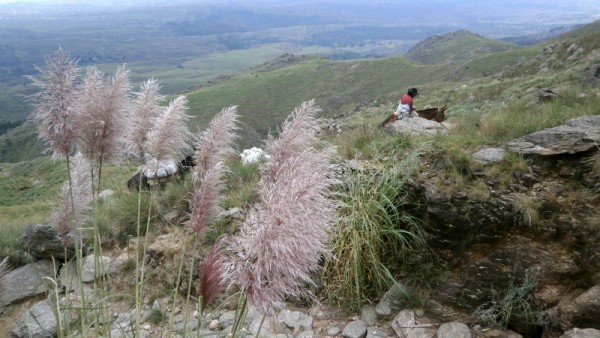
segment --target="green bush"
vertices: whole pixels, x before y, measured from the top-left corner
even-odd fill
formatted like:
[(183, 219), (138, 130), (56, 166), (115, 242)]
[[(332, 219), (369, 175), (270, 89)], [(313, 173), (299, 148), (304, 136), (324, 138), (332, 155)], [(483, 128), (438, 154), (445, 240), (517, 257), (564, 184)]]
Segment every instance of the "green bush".
[(334, 259), (326, 260), (323, 271), (323, 283), (332, 300), (353, 308), (358, 308), (372, 296), (381, 294), (389, 289), (396, 281), (395, 274), (410, 268), (410, 262), (414, 262), (416, 256), (427, 257), (428, 248), (424, 238), (424, 233), (417, 219), (406, 211), (412, 207), (407, 202), (409, 178), (417, 162), (418, 152), (415, 151), (402, 160), (375, 172), (358, 172), (349, 177), (341, 192), (342, 202), (339, 211), (341, 222), (337, 225), (331, 247)]

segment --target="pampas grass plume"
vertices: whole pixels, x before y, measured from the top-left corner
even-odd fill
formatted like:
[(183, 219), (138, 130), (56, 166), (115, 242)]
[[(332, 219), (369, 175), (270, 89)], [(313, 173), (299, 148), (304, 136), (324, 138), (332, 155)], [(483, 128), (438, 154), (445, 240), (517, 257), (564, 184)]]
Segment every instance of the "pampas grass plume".
[(133, 153), (140, 161), (144, 161), (145, 155), (145, 145), (150, 131), (156, 118), (161, 112), (162, 108), (159, 104), (166, 98), (160, 92), (160, 86), (157, 80), (153, 78), (146, 81), (141, 87), (133, 103), (133, 112), (131, 116), (131, 124), (130, 141)]
[(236, 138), (237, 124), (238, 121), (237, 106), (231, 106), (221, 110), (212, 120), (209, 126), (196, 140), (196, 151), (194, 155), (194, 159), (196, 165), (194, 170), (196, 179), (204, 176), (207, 171), (211, 170), (218, 162), (223, 161), (226, 157), (234, 152), (233, 145)]
[(31, 119), (37, 127), (38, 135), (48, 146), (55, 158), (62, 158), (67, 157), (75, 140), (71, 118), (73, 113), (78, 73), (77, 61), (72, 59), (62, 49), (58, 49), (52, 57), (46, 57), (46, 68), (35, 67), (40, 72), (41, 78), (29, 77), (35, 86), (42, 89), (29, 98), (37, 105)]
[(146, 144), (147, 155), (158, 162), (171, 161), (178, 162), (185, 152), (190, 149), (189, 142), (191, 136), (186, 125), (190, 117), (186, 114), (187, 106), (187, 99), (183, 96), (179, 96), (168, 105), (154, 121), (152, 129), (148, 132), (148, 138)]
[(313, 125), (316, 121), (315, 114), (319, 111), (314, 105), (314, 101), (309, 101), (298, 107), (283, 126), (279, 139), (269, 141), (268, 148), (272, 155), (271, 161), (264, 166), (258, 192), (259, 202), (241, 226), (239, 234), (233, 237), (228, 248), (232, 253), (226, 277), (233, 284), (238, 284), (245, 293), (249, 301), (263, 313), (272, 314), (272, 303), (291, 297), (310, 295), (306, 290), (306, 284), (313, 284), (311, 273), (319, 268), (319, 261), (322, 256), (330, 254), (327, 248), (330, 228), (335, 216), (335, 202), (329, 195), (329, 187), (332, 182), (326, 177), (335, 149), (330, 146), (315, 147), (317, 126)]
[(226, 283), (224, 282), (222, 269), (224, 265), (224, 256), (222, 252), (222, 241), (220, 240), (216, 242), (208, 253), (204, 261), (199, 268), (199, 274), (198, 283), (200, 294), (202, 298), (202, 310), (213, 300), (217, 298), (219, 294), (226, 289)]
[(207, 225), (215, 219), (218, 213), (224, 187), (222, 177), (226, 169), (222, 163), (226, 156), (233, 153), (233, 146), (236, 136), (235, 132), (237, 128), (236, 124), (238, 118), (237, 109), (234, 105), (224, 109), (214, 117), (209, 126), (198, 138), (196, 144), (197, 149), (194, 155), (195, 164), (194, 175), (196, 187), (190, 202), (191, 210), (191, 218), (188, 226), (196, 233), (198, 241), (204, 233)]

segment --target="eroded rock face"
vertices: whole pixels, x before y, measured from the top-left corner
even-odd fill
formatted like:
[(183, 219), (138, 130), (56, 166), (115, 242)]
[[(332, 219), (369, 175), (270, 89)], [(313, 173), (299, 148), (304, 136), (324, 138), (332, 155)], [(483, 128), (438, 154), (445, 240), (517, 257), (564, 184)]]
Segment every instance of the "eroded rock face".
[[(469, 316), (479, 306), (524, 285), (527, 275), (536, 274), (536, 280), (528, 294), (531, 307), (548, 315), (540, 319), (541, 327), (523, 327), (524, 323), (514, 321), (508, 326), (525, 335), (552, 327), (559, 332), (576, 327), (600, 328), (600, 290), (595, 275), (600, 269), (600, 235), (598, 226), (600, 199), (600, 174), (597, 167), (600, 162), (600, 116), (588, 116), (569, 121), (566, 125), (531, 134), (508, 144), (508, 150), (527, 156), (529, 169), (514, 171), (511, 183), (502, 183), (495, 177), (478, 172), (476, 178), (485, 185), (476, 194), (469, 183), (448, 190), (450, 184), (435, 183), (444, 177), (438, 173), (431, 173), (420, 181), (420, 189), (426, 201), (426, 209), (423, 217), (431, 237), (430, 243), (446, 267), (442, 278), (434, 283), (433, 298), (441, 318), (453, 311)], [(465, 173), (466, 180), (474, 180), (475, 174)]]

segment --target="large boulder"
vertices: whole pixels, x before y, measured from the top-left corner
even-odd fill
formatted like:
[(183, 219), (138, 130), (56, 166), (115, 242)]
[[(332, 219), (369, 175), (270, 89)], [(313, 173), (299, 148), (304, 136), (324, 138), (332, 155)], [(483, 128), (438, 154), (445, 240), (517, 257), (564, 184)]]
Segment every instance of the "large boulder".
[(34, 224), (29, 226), (19, 240), (19, 244), (21, 248), (32, 256), (37, 259), (50, 259), (63, 260), (72, 256), (74, 252), (74, 246), (71, 244), (66, 247), (59, 237), (57, 229), (54, 225), (44, 224)]
[(398, 132), (416, 135), (417, 134), (428, 134), (447, 133), (453, 126), (452, 124), (445, 122), (438, 122), (419, 117), (414, 117), (410, 118), (406, 118), (387, 124), (387, 128), (390, 128), (395, 131)]
[(0, 280), (2, 284), (2, 292), (0, 292), (0, 308), (17, 302), (39, 294), (45, 293), (48, 289), (45, 283), (45, 278), (50, 278), (54, 279), (56, 269), (52, 261), (46, 260), (35, 262), (27, 265), (10, 271)]

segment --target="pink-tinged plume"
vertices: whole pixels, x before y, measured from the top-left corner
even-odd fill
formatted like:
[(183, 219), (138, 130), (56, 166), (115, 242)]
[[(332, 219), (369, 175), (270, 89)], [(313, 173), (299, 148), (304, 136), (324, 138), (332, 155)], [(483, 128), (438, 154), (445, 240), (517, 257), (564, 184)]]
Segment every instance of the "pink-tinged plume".
[(279, 139), (270, 141), (267, 148), (272, 157), (262, 170), (264, 174), (259, 185), (259, 202), (242, 225), (239, 234), (230, 239), (228, 249), (231, 253), (232, 260), (227, 270), (227, 279), (241, 287), (250, 302), (264, 313), (272, 314), (272, 302), (284, 301), (286, 297), (297, 297), (308, 294), (306, 286), (313, 283), (311, 273), (319, 268), (319, 261), (322, 256), (328, 254), (327, 244), (331, 225), (335, 222), (335, 202), (329, 195), (329, 188), (332, 181), (326, 178), (335, 149), (331, 146), (323, 145), (316, 147), (316, 114), (319, 110), (310, 101), (298, 107), (283, 126)]
[(77, 97), (77, 112), (74, 126), (77, 136), (77, 144), (79, 151), (91, 160), (101, 163), (107, 160), (115, 159), (124, 153), (125, 134), (128, 130), (130, 101), (129, 99), (130, 83), (128, 76), (129, 72), (124, 67), (120, 67), (109, 83), (104, 77), (104, 74), (95, 67), (89, 67), (87, 71)]
[(141, 87), (133, 103), (133, 112), (131, 116), (131, 129), (130, 134), (131, 152), (142, 162), (144, 161), (146, 152), (145, 147), (148, 135), (156, 118), (162, 112), (161, 102), (166, 98), (160, 92), (160, 86), (157, 80), (153, 78), (146, 81)]
[(204, 176), (206, 172), (212, 168), (218, 163), (222, 161), (229, 155), (234, 153), (233, 145), (237, 135), (235, 134), (238, 129), (237, 124), (238, 121), (237, 106), (231, 106), (221, 110), (212, 120), (209, 126), (196, 140), (196, 151), (194, 155), (195, 164), (194, 173), (196, 178), (200, 178)]
[(226, 288), (226, 283), (224, 282), (222, 269), (224, 265), (224, 256), (221, 250), (222, 248), (221, 241), (219, 241), (213, 245), (199, 269), (199, 277), (198, 281), (200, 294), (202, 298), (202, 310), (213, 300), (217, 298)]
[(72, 121), (73, 107), (75, 100), (78, 73), (77, 62), (69, 57), (62, 49), (58, 49), (53, 57), (46, 57), (47, 68), (36, 67), (42, 78), (29, 77), (33, 82), (34, 86), (41, 88), (39, 92), (30, 97), (36, 107), (31, 119), (37, 127), (38, 135), (48, 146), (55, 158), (62, 158), (67, 157), (74, 142), (74, 137)]
[(148, 156), (153, 161), (144, 169), (149, 170), (156, 170), (155, 167), (161, 163), (169, 162), (178, 163), (182, 157), (184, 153), (190, 149), (189, 143), (191, 135), (188, 130), (187, 123), (190, 117), (186, 114), (187, 108), (187, 99), (183, 96), (179, 96), (163, 109), (162, 113), (154, 120), (153, 126), (149, 133), (145, 148)]
[(236, 124), (238, 119), (237, 109), (234, 105), (224, 109), (214, 117), (209, 126), (198, 138), (196, 144), (197, 149), (194, 155), (195, 166), (194, 175), (196, 187), (190, 202), (191, 210), (190, 227), (198, 236), (199, 240), (203, 234), (207, 225), (215, 219), (218, 213), (224, 187), (223, 178), (226, 169), (223, 163), (228, 155), (234, 153), (233, 147), (236, 136), (235, 132), (237, 128)]

